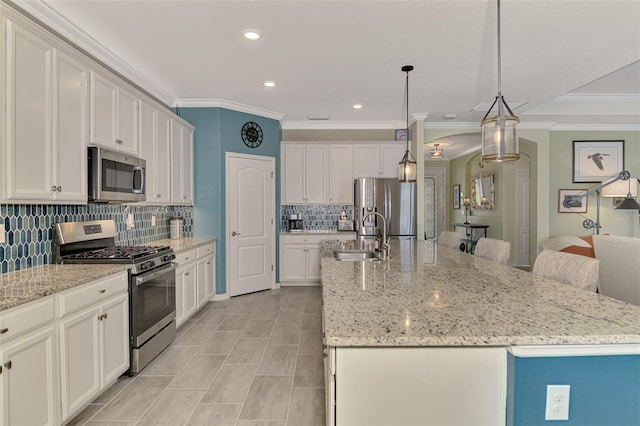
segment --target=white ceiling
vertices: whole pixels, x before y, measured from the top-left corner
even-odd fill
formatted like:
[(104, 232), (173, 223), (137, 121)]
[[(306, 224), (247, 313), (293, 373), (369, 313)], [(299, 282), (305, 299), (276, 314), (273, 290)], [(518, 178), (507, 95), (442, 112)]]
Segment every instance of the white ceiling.
[[(170, 105), (228, 105), (281, 120), (283, 127), (388, 128), (405, 127), (405, 76), (400, 67), (411, 63), (409, 113), (427, 113), (426, 126), (443, 126), (443, 114), (456, 114), (455, 120), (446, 120), (446, 126), (479, 123), (486, 111), (470, 111), (481, 102), (492, 102), (497, 93), (496, 0), (388, 0), (384, 1), (272, 0), (250, 1), (228, 0), (13, 0), (53, 26)], [(524, 103), (514, 111), (524, 124), (640, 126), (640, 0), (502, 0), (502, 92), (511, 107)], [(263, 37), (252, 43), (241, 36), (245, 29), (257, 29)], [(307, 116), (328, 116), (330, 121), (308, 121)], [(276, 88), (263, 87), (263, 80), (276, 80)], [(358, 111), (351, 107), (357, 102), (364, 106)]]

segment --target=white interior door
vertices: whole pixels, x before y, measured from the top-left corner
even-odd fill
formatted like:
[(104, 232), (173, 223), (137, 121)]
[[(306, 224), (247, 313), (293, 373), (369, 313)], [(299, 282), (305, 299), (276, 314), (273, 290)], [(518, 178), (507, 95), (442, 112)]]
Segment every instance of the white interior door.
[(516, 218), (515, 222), (516, 228), (516, 266), (530, 266), (530, 254), (529, 245), (530, 233), (529, 194), (529, 169), (520, 169), (516, 171)]
[(275, 202), (275, 159), (271, 157), (226, 153), (226, 195), (227, 217), (226, 223), (227, 277), (227, 290), (230, 296), (234, 296), (271, 288), (274, 284), (275, 244), (275, 226), (274, 222)]

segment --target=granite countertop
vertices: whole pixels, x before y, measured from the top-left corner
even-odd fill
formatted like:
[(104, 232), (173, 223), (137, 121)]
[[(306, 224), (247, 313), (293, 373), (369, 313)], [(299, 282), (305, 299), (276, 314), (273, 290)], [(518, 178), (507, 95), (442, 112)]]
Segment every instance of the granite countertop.
[(186, 250), (194, 248), (211, 243), (217, 240), (217, 238), (182, 238), (178, 239), (166, 239), (154, 241), (144, 245), (153, 246), (168, 246), (172, 248), (175, 253)]
[(56, 293), (129, 269), (129, 265), (107, 265), (91, 264), (81, 265), (77, 264), (67, 265), (54, 264), (41, 266), (18, 271), (0, 274), (0, 311), (7, 309)]
[(391, 258), (381, 262), (337, 261), (333, 257), (329, 241), (322, 250), (322, 286), (326, 344), (339, 347), (362, 346), (468, 346), (640, 344), (640, 307), (544, 278), (451, 249), (422, 241), (392, 241)]

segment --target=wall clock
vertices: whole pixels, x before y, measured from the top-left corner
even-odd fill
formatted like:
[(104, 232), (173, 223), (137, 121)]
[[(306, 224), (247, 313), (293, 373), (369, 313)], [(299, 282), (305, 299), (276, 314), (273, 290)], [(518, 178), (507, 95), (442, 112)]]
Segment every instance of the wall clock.
[(248, 147), (252, 148), (256, 148), (261, 145), (263, 138), (263, 133), (261, 127), (257, 123), (253, 122), (247, 122), (242, 126), (241, 134), (243, 141)]

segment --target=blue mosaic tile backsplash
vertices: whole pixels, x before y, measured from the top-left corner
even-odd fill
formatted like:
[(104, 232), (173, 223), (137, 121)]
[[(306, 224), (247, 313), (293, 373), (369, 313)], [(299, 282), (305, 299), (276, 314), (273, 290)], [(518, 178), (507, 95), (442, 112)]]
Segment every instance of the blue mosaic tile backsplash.
[[(25, 205), (1, 204), (0, 209), (0, 218), (5, 224), (5, 243), (0, 243), (0, 272), (4, 273), (52, 263), (52, 225), (62, 222), (100, 220), (111, 219), (115, 221), (118, 233), (116, 239), (116, 245), (138, 245), (169, 238), (169, 217), (180, 216), (184, 218), (183, 233), (185, 237), (193, 237), (193, 206), (150, 206), (89, 204), (85, 205)], [(134, 228), (127, 231), (126, 220), (128, 214), (134, 214)], [(156, 219), (156, 226), (152, 228), (151, 223), (153, 214)]]
[(346, 212), (348, 220), (353, 220), (353, 205), (281, 205), (281, 230), (288, 230), (288, 223), (287, 219), (290, 214), (297, 214), (302, 213), (304, 220), (304, 229), (307, 231), (336, 231), (337, 227), (337, 222), (342, 211)]

